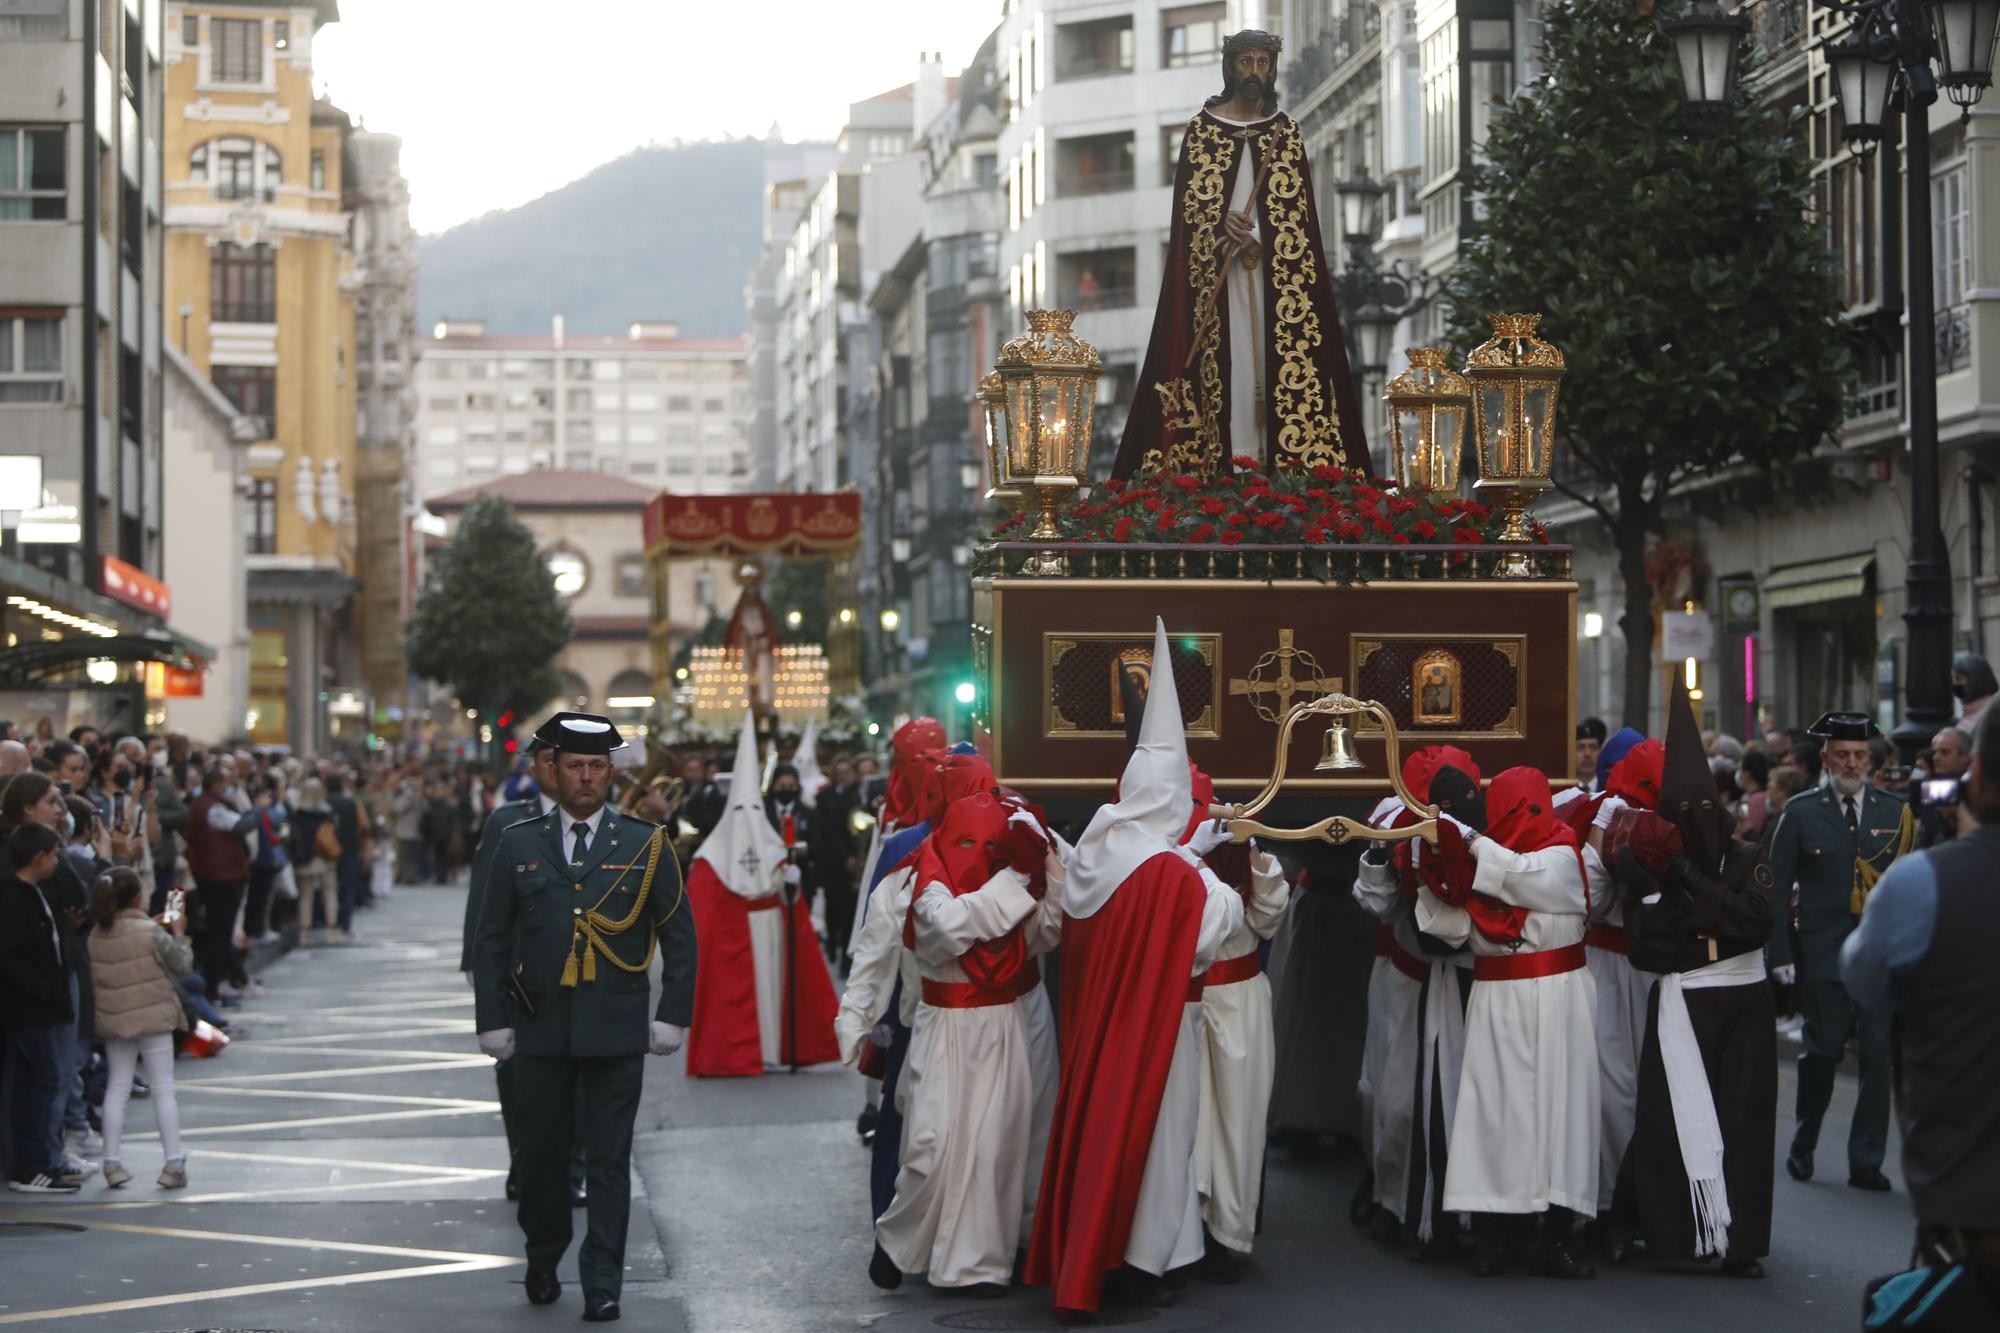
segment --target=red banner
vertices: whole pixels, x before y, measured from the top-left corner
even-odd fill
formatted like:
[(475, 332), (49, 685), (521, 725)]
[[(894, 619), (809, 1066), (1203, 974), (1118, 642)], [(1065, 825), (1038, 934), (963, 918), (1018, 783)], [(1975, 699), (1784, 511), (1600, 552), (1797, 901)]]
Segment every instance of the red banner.
[(171, 613), (171, 595), (168, 585), (118, 558), (107, 555), (102, 557), (101, 574), (102, 589), (105, 595), (145, 612), (164, 618)]
[(785, 555), (799, 556), (849, 553), (857, 547), (860, 535), (860, 495), (852, 491), (832, 494), (766, 494), (715, 496), (685, 496), (662, 492), (647, 504), (643, 520), (648, 552), (655, 552), (664, 546), (673, 554)]

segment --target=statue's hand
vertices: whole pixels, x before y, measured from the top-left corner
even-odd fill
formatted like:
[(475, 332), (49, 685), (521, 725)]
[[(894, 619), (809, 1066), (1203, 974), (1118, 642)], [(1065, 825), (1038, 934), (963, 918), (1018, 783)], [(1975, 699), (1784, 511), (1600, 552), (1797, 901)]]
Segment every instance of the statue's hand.
[(1252, 220), (1247, 213), (1240, 214), (1232, 211), (1224, 214), (1224, 229), (1226, 238), (1232, 246), (1240, 248), (1254, 246), (1256, 241)]

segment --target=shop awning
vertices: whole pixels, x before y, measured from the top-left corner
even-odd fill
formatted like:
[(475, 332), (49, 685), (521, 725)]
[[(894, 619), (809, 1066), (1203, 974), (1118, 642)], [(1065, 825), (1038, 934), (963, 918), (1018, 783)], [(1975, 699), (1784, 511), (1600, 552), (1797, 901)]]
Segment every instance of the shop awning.
[(1762, 584), (1762, 601), (1767, 608), (1778, 609), (1810, 605), (1865, 595), (1875, 557), (1869, 552), (1775, 568)]
[(25, 643), (0, 651), (0, 682), (39, 682), (79, 664), (98, 658), (119, 662), (158, 662), (185, 668), (190, 666), (191, 648), (197, 646), (186, 640), (122, 635), (112, 639), (87, 637)]

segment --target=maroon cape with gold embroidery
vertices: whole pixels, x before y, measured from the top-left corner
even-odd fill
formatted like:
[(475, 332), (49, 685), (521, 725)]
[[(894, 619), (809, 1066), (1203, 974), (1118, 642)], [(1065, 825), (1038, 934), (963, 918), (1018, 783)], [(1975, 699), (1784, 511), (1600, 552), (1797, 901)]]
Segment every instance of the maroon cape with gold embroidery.
[(1268, 469), (1335, 465), (1366, 471), (1370, 467), (1360, 411), (1332, 291), (1333, 270), (1324, 251), (1303, 140), (1297, 125), (1283, 113), (1248, 127), (1233, 125), (1203, 110), (1187, 126), (1176, 171), (1171, 237), (1153, 331), (1112, 475), (1121, 479), (1147, 472), (1213, 472), (1226, 469), (1230, 453), (1228, 297), (1217, 291), (1218, 261), (1225, 238), (1223, 217), (1240, 170), (1265, 171), (1253, 200), (1264, 241), (1265, 457)]

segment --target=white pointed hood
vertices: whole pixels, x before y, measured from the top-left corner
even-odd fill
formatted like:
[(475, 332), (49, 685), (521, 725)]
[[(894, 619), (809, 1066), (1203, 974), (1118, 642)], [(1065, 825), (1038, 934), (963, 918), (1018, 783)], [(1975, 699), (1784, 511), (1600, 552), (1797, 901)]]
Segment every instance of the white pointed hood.
[(786, 849), (779, 834), (771, 826), (764, 812), (753, 716), (747, 709), (737, 743), (737, 752), (725, 812), (711, 834), (704, 840), (694, 859), (708, 863), (727, 888), (741, 897), (765, 897), (776, 889), (775, 868), (785, 859)]
[(1078, 841), (1068, 863), (1061, 904), (1069, 917), (1090, 918), (1142, 863), (1177, 846), (1191, 816), (1193, 804), (1183, 721), (1163, 620), (1157, 618), (1151, 678), (1137, 746), (1126, 764), (1117, 802), (1100, 808)]
[(809, 719), (791, 762), (800, 779), (800, 801), (809, 810), (815, 806), (817, 793), (828, 781), (818, 765), (816, 756), (818, 739), (816, 719)]

